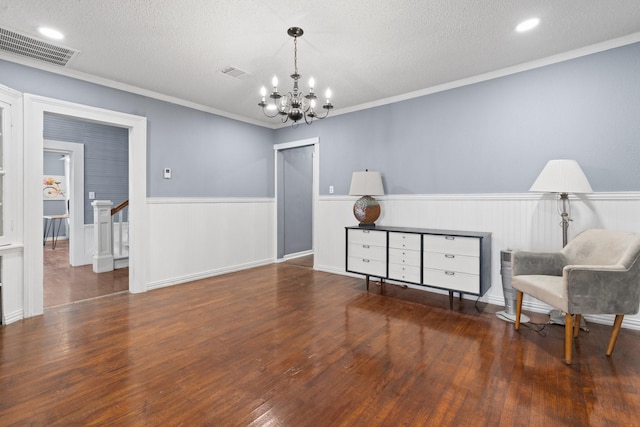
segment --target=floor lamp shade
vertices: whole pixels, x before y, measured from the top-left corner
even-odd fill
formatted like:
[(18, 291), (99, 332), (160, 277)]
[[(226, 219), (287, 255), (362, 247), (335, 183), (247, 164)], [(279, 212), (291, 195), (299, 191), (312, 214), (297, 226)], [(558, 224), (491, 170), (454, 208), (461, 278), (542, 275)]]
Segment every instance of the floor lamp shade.
[(568, 193), (580, 194), (581, 193), (590, 193), (593, 191), (583, 171), (575, 160), (561, 159), (559, 160), (550, 160), (543, 169), (531, 187), (529, 191), (538, 192), (556, 193), (559, 194), (558, 207), (561, 217), (561, 223), (563, 234), (563, 247), (568, 243), (568, 226), (571, 219), (571, 214)]
[(576, 194), (583, 193), (590, 193), (593, 191), (584, 173), (578, 163), (574, 160), (560, 159), (562, 160), (550, 160), (541, 172), (531, 187), (529, 191), (538, 192), (563, 193), (572, 193)]
[(375, 227), (375, 222), (380, 215), (380, 205), (372, 196), (384, 195), (382, 180), (380, 172), (374, 171), (366, 171), (360, 172), (353, 172), (349, 194), (362, 197), (355, 202), (353, 209), (354, 215), (359, 222), (360, 227)]

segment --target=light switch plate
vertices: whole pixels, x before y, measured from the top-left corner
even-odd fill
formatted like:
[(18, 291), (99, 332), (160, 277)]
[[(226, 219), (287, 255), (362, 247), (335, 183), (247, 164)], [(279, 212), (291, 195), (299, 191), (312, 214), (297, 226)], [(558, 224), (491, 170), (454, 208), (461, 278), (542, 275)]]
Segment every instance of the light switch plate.
[(171, 168), (164, 168), (163, 172), (164, 174), (164, 179), (171, 179)]

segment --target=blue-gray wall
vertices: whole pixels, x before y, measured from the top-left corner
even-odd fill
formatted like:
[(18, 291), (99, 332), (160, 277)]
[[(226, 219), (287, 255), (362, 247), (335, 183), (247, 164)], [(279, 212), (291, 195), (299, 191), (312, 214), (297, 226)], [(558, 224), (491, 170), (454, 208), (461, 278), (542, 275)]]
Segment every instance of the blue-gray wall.
[[(328, 194), (329, 185), (334, 185), (336, 194), (347, 194), (352, 171), (368, 169), (382, 171), (387, 194), (475, 193), (526, 192), (548, 159), (573, 158), (581, 164), (595, 191), (640, 191), (640, 43), (626, 46), (484, 82), (380, 107), (334, 117), (307, 126), (270, 130), (145, 97), (7, 62), (0, 60), (0, 83), (20, 91), (146, 116), (149, 124), (148, 149), (148, 195), (154, 197), (192, 196), (217, 197), (274, 197), (272, 144), (315, 137), (320, 137), (320, 194)], [(163, 167), (172, 167), (174, 174), (173, 180), (162, 180)], [(339, 109), (339, 93), (334, 101)]]
[[(275, 134), (272, 130), (131, 93), (0, 60), (0, 84), (22, 92), (143, 116), (148, 119), (148, 166), (147, 195), (151, 197), (274, 197), (274, 174), (273, 147)], [(168, 180), (163, 179), (162, 171), (166, 166), (173, 169), (173, 178)]]
[[(484, 82), (371, 109), (338, 116), (306, 126), (278, 129), (277, 143), (316, 137), (320, 138), (320, 193), (328, 194), (329, 186), (334, 185), (336, 194), (348, 194), (352, 171), (365, 169), (382, 171), (386, 194), (445, 194), (526, 192), (549, 159), (576, 158), (596, 191), (640, 191), (640, 43), (626, 46)], [(335, 94), (335, 103), (339, 108), (339, 94)]]

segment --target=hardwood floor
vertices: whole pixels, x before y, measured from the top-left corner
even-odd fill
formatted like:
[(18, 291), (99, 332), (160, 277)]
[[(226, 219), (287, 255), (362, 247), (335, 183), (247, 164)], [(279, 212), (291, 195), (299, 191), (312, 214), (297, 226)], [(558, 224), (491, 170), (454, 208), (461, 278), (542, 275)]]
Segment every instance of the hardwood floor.
[(44, 248), (43, 280), (44, 284), (44, 307), (48, 308), (112, 294), (119, 292), (128, 291), (128, 268), (98, 274), (94, 273), (91, 265), (76, 267), (71, 267), (69, 263), (69, 240), (58, 240), (55, 250), (49, 241)]
[[(563, 326), (546, 326), (541, 333), (524, 327), (519, 333), (494, 315), (501, 307), (457, 300), (449, 311), (447, 296), (384, 285), (382, 296), (374, 283), (368, 294), (361, 279), (319, 272), (300, 266), (281, 263), (139, 294), (125, 293), (45, 310), (45, 314), (0, 328), (0, 425), (241, 426), (640, 426), (640, 332), (623, 329), (612, 357), (604, 356), (611, 327), (589, 324), (591, 330), (578, 338), (571, 367), (563, 363)], [(529, 313), (534, 321), (543, 321), (543, 316)]]

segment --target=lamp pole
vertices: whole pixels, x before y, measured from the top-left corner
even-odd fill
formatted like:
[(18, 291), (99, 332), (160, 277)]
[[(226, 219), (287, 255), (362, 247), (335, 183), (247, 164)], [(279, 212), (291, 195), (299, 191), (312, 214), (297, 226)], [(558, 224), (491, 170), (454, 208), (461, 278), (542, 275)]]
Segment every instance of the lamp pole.
[(567, 245), (568, 239), (568, 231), (569, 221), (572, 221), (567, 210), (570, 210), (569, 201), (569, 197), (568, 193), (560, 193), (559, 197), (562, 205), (562, 210), (560, 214), (561, 216), (561, 222), (563, 237), (563, 249)]

